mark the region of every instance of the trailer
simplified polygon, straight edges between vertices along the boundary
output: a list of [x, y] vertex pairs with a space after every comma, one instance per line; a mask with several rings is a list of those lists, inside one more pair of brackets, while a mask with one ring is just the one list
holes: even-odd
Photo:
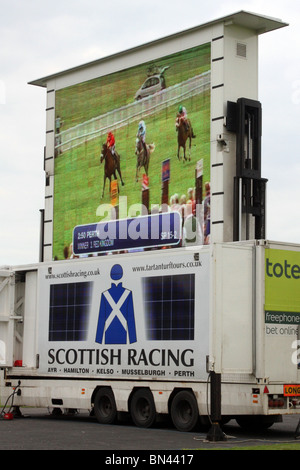
[[[101, 423], [113, 424], [123, 413], [129, 414], [136, 426], [151, 427], [160, 416], [169, 416], [178, 431], [191, 431], [200, 423], [210, 426], [209, 439], [223, 439], [221, 424], [233, 418], [244, 427], [265, 428], [281, 420], [284, 414], [300, 414], [299, 337], [300, 309], [300, 245], [268, 241], [266, 233], [266, 180], [261, 173], [262, 106], [258, 99], [258, 39], [260, 35], [288, 26], [281, 20], [242, 11], [138, 47], [30, 82], [47, 90], [46, 121], [46, 143], [44, 151], [45, 189], [45, 207], [41, 211], [40, 260], [35, 265], [0, 268], [0, 356], [1, 404], [19, 411], [24, 407], [48, 407], [54, 414], [86, 409]], [[167, 69], [167, 87], [137, 101], [133, 97], [152, 71]], [[116, 146], [110, 151], [105, 143], [113, 132]], [[110, 186], [105, 182], [114, 176]]]
[[151, 427], [160, 415], [169, 415], [178, 431], [193, 431], [199, 423], [208, 424], [212, 422], [215, 393], [220, 403], [220, 423], [234, 418], [242, 426], [267, 427], [281, 420], [283, 415], [300, 413], [299, 331], [300, 313], [300, 246], [261, 241], [214, 244], [196, 248], [173, 249], [42, 263], [28, 266], [0, 269], [0, 333], [1, 401], [19, 410], [23, 407], [47, 407], [55, 413], [71, 410], [88, 410], [101, 423], [114, 423], [123, 412], [129, 414], [136, 426]]

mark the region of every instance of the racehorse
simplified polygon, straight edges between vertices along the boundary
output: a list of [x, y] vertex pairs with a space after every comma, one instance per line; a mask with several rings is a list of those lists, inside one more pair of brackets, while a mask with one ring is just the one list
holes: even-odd
[[[111, 151], [107, 146], [107, 144], [103, 144], [102, 149], [100, 160], [100, 164], [102, 164], [103, 160], [105, 160], [104, 175], [104, 182], [103, 187], [102, 198], [104, 197], [104, 193], [106, 180], [107, 177], [111, 183], [111, 177], [114, 176], [115, 181], [117, 178], [116, 171], [119, 175], [121, 179], [122, 186], [124, 186], [124, 183], [122, 177], [120, 166], [120, 157], [115, 151], [115, 158], [112, 154]], [[119, 190], [119, 185], [118, 187], [118, 192]]]
[[139, 141], [137, 145], [136, 153], [137, 157], [136, 174], [136, 183], [138, 180], [138, 176], [139, 170], [143, 167], [144, 167], [146, 175], [148, 175], [149, 164], [150, 160], [150, 154], [154, 152], [155, 148], [155, 144], [146, 144], [146, 148], [147, 150], [146, 152], [144, 146], [141, 141]]
[[177, 156], [179, 161], [180, 159], [180, 148], [183, 148], [184, 156], [183, 154], [185, 162], [187, 160], [186, 155], [186, 142], [189, 138], [189, 162], [191, 159], [191, 144], [192, 138], [196, 137], [193, 132], [192, 126], [190, 120], [187, 120], [187, 123], [183, 122], [179, 117], [177, 117], [176, 122], [176, 127], [177, 133], [178, 147]]

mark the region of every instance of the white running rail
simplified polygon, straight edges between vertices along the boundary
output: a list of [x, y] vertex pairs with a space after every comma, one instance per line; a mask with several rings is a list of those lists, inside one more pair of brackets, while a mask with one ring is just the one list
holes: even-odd
[[200, 94], [210, 89], [211, 77], [210, 71], [209, 71], [168, 88], [148, 97], [102, 115], [63, 131], [56, 135], [56, 143], [55, 147], [57, 154], [68, 150], [82, 144], [106, 133], [110, 130], [114, 130], [124, 126], [129, 123], [139, 120], [167, 108], [177, 102], [182, 102], [187, 98]]

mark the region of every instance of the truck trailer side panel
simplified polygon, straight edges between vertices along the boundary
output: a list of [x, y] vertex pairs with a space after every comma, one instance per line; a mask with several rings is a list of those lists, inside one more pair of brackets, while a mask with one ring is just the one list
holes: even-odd
[[[1, 397], [2, 402], [16, 389], [15, 406], [41, 406], [64, 409], [72, 408], [94, 410], [100, 422], [113, 422], [116, 412], [129, 412], [138, 425], [151, 425], [156, 414], [170, 414], [178, 430], [192, 429], [195, 424], [195, 414], [205, 420], [210, 412], [210, 373], [215, 372], [222, 376], [221, 393], [222, 415], [226, 417], [265, 416], [275, 420], [280, 414], [299, 413], [298, 324], [300, 305], [297, 289], [300, 247], [256, 242], [218, 244], [198, 249], [167, 250], [83, 259], [65, 262], [44, 263], [7, 271], [0, 296], [1, 314], [1, 365], [4, 375]], [[185, 406], [190, 408], [191, 420], [187, 426], [180, 417]], [[145, 421], [138, 421], [143, 414], [139, 408], [143, 403], [152, 415]], [[108, 403], [109, 417], [100, 413]]]
[[246, 374], [251, 375], [254, 371], [254, 334], [255, 320], [254, 303], [255, 281], [253, 274], [255, 267], [255, 247], [251, 245], [220, 244], [215, 246], [212, 279], [213, 306], [212, 310], [213, 320], [212, 337], [211, 342], [215, 357], [214, 371], [224, 374]]

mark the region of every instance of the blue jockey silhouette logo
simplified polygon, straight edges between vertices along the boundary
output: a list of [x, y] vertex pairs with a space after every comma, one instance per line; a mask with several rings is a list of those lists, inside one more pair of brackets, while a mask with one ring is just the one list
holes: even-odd
[[[131, 344], [137, 342], [132, 291], [129, 290], [123, 287], [122, 283], [111, 283], [111, 287], [103, 293], [102, 292], [96, 338], [96, 342], [102, 344]], [[110, 276], [113, 281], [119, 281], [123, 276], [123, 268], [119, 265], [114, 265], [111, 270]]]

